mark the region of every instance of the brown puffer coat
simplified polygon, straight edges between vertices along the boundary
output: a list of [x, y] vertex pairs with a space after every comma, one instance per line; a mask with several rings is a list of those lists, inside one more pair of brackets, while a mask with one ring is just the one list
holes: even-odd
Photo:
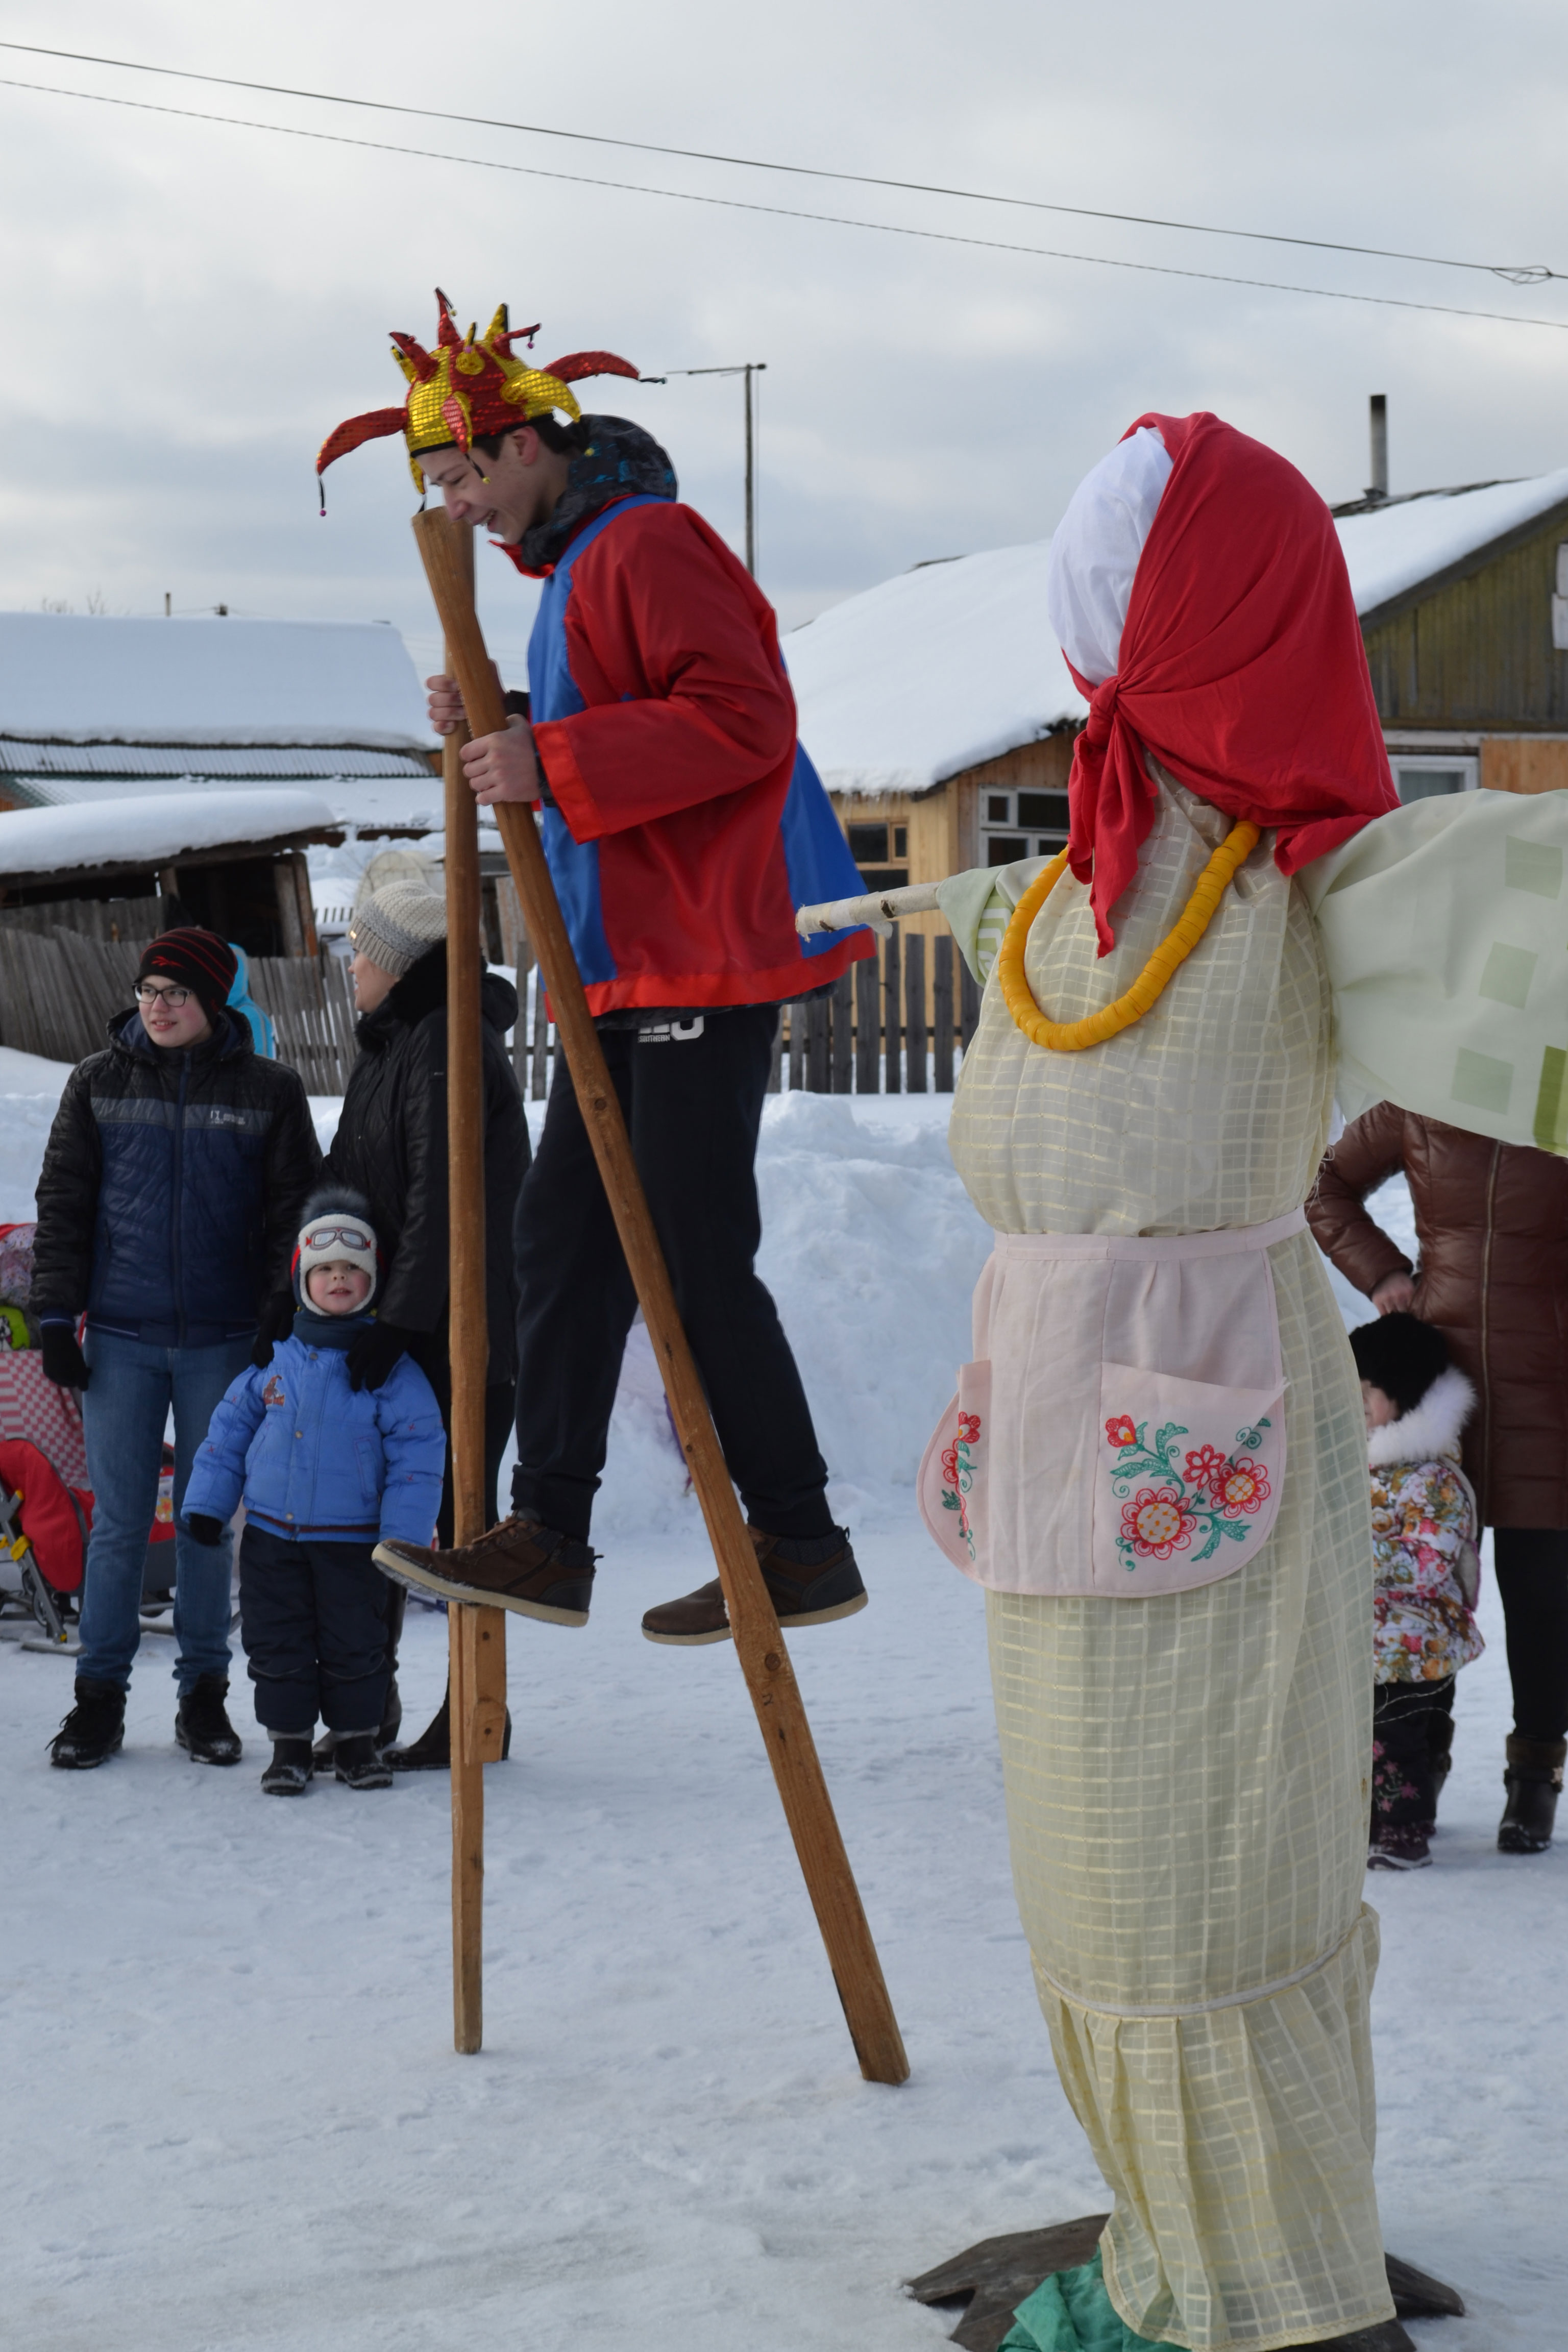
[[1354, 1120], [1324, 1159], [1306, 1212], [1318, 1244], [1349, 1281], [1368, 1295], [1389, 1272], [1415, 1270], [1363, 1206], [1364, 1196], [1402, 1169], [1409, 1182], [1421, 1255], [1413, 1311], [1442, 1328], [1455, 1361], [1477, 1387], [1479, 1402], [1464, 1438], [1464, 1461], [1487, 1525], [1568, 1529], [1568, 1161], [1531, 1147], [1502, 1144], [1382, 1103]]

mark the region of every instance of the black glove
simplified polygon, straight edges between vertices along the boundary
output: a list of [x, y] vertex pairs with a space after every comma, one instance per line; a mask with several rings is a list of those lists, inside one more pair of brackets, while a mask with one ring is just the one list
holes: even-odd
[[207, 1548], [215, 1548], [220, 1543], [224, 1530], [224, 1523], [210, 1515], [192, 1513], [185, 1517], [184, 1528], [198, 1544]]
[[258, 1369], [270, 1365], [275, 1343], [291, 1332], [297, 1305], [291, 1288], [275, 1292], [264, 1305], [259, 1315], [257, 1337], [252, 1348], [250, 1360]]
[[51, 1323], [41, 1326], [41, 1349], [45, 1376], [53, 1383], [62, 1388], [84, 1390], [89, 1385], [90, 1373], [79, 1345], [73, 1326]]
[[354, 1338], [345, 1353], [351, 1390], [379, 1390], [401, 1358], [421, 1335], [404, 1328], [375, 1321]]

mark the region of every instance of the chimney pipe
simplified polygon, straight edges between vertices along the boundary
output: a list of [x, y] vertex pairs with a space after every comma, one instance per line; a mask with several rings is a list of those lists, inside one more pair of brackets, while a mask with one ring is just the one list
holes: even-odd
[[1380, 394], [1370, 396], [1370, 432], [1372, 480], [1366, 494], [1370, 500], [1383, 500], [1388, 497], [1387, 412], [1386, 395]]

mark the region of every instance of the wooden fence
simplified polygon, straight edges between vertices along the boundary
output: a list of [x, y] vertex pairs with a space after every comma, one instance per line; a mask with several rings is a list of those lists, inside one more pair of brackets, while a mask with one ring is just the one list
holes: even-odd
[[[13, 923], [0, 924], [0, 1044], [56, 1060], [76, 1063], [108, 1043], [108, 1025], [114, 1014], [131, 1009], [142, 942], [135, 939], [100, 940], [57, 924], [47, 932]], [[310, 1093], [342, 1094], [355, 1055], [353, 995], [345, 963], [330, 954], [316, 958], [249, 959], [251, 994], [274, 1021], [279, 1058], [298, 1068]]]
[[[926, 935], [895, 933], [879, 942], [878, 957], [863, 959], [823, 992], [782, 1006], [768, 1090], [828, 1093], [952, 1093], [958, 1062], [973, 1039], [979, 1020], [980, 991], [948, 935], [931, 940], [929, 989]], [[518, 974], [524, 1012], [513, 1034], [513, 1063], [525, 1098], [544, 1099], [553, 1069], [554, 1033], [543, 990], [535, 988], [531, 1019], [527, 1017], [527, 973]]]
[[[979, 1018], [980, 992], [949, 937], [894, 933], [827, 990], [781, 1008], [769, 1089], [828, 1093], [949, 1093]], [[110, 1017], [131, 1007], [141, 946], [135, 940], [102, 940], [58, 925], [48, 931], [0, 923], [0, 1044], [72, 1064], [104, 1045]], [[327, 951], [319, 956], [249, 960], [251, 993], [274, 1022], [279, 1059], [298, 1068], [310, 1094], [342, 1095], [357, 1050], [353, 988], [345, 961]], [[530, 1013], [527, 968], [518, 974], [523, 1006], [512, 1039], [513, 1064], [525, 1097], [543, 1099], [552, 1073], [555, 1040], [544, 991], [535, 988]]]

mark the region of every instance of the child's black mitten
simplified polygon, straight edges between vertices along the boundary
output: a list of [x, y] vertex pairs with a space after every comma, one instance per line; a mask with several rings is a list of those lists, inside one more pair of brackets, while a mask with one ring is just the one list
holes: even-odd
[[184, 1524], [186, 1530], [197, 1543], [206, 1548], [215, 1548], [220, 1543], [224, 1530], [224, 1523], [210, 1515], [192, 1513], [186, 1516]]
[[351, 1390], [379, 1390], [401, 1358], [420, 1335], [409, 1329], [376, 1321], [356, 1335], [346, 1351], [346, 1362]]
[[291, 1289], [283, 1289], [274, 1293], [264, 1305], [259, 1315], [258, 1332], [251, 1352], [251, 1363], [258, 1368], [264, 1368], [271, 1363], [275, 1343], [291, 1332], [297, 1305]]

